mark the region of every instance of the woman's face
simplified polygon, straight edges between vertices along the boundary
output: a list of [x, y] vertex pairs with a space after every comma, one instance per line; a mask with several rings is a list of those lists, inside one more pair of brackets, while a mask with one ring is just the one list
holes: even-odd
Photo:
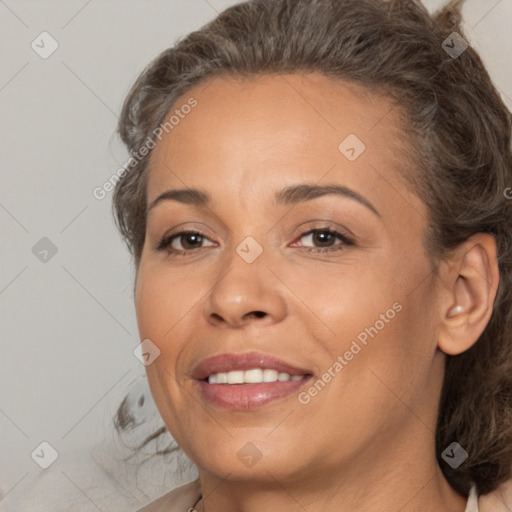
[[[381, 472], [380, 462], [408, 458], [416, 465], [418, 454], [434, 457], [433, 441], [444, 359], [437, 347], [436, 284], [422, 242], [427, 214], [424, 204], [401, 182], [397, 169], [406, 165], [404, 138], [393, 103], [318, 74], [289, 74], [238, 80], [221, 77], [196, 86], [175, 103], [179, 119], [153, 150], [147, 189], [148, 211], [146, 237], [136, 284], [136, 311], [141, 339], [149, 339], [161, 353], [146, 369], [152, 393], [165, 423], [179, 444], [203, 472], [236, 479], [278, 479], [325, 478], [350, 466], [352, 475], [371, 467]], [[192, 98], [198, 103], [192, 108], [179, 109]]]

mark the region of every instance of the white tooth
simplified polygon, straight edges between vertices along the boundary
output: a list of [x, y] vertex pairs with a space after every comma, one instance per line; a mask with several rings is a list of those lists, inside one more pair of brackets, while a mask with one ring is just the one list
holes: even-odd
[[217, 378], [216, 383], [221, 384], [227, 384], [228, 382], [228, 376], [226, 372], [219, 372], [221, 373], [217, 373], [216, 376]]
[[263, 382], [273, 382], [277, 381], [278, 377], [278, 373], [276, 370], [270, 369], [266, 369], [264, 370], [263, 371]]
[[227, 380], [228, 384], [243, 384], [244, 382], [244, 371], [231, 371], [227, 373]]
[[303, 379], [304, 375], [291, 376], [285, 372], [277, 372], [276, 370], [270, 369], [253, 368], [248, 370], [238, 370], [227, 372], [222, 372], [211, 374], [208, 378], [208, 382], [211, 384], [249, 384], [266, 382], [264, 383], [270, 383], [278, 381], [282, 382], [291, 381], [298, 381]]
[[263, 381], [263, 370], [258, 368], [247, 370], [244, 373], [244, 382], [247, 383], [262, 383]]

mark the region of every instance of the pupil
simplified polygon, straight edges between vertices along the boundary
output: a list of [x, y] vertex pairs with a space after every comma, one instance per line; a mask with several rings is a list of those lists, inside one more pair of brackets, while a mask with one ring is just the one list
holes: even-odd
[[[329, 242], [330, 241], [325, 239], [331, 237], [331, 233], [325, 232], [318, 232], [313, 236], [317, 237], [317, 241], [320, 236], [319, 244], [320, 243], [324, 243], [325, 246], [325, 242]], [[321, 239], [323, 238], [321, 237], [327, 237], [325, 238]], [[329, 244], [327, 245], [331, 245], [333, 244]]]
[[183, 239], [184, 237], [185, 242], [183, 245], [183, 247], [187, 248], [187, 245], [192, 245], [192, 248], [194, 248], [194, 241], [192, 241], [192, 244], [189, 244], [190, 239], [195, 239], [196, 244], [201, 242], [201, 236], [196, 234], [186, 234], [188, 235], [184, 235]]

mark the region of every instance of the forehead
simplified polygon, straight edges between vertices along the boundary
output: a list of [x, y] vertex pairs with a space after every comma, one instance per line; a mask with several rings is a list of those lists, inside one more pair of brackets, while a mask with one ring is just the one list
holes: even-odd
[[[175, 114], [173, 126], [157, 144], [151, 157], [147, 194], [150, 201], [164, 189], [189, 187], [210, 189], [212, 196], [225, 194], [230, 190], [247, 196], [265, 186], [266, 190], [305, 180], [317, 182], [324, 178], [357, 188], [362, 187], [376, 196], [384, 178], [391, 185], [402, 186], [396, 169], [405, 162], [404, 134], [396, 107], [389, 98], [369, 92], [364, 88], [316, 73], [298, 74], [263, 75], [255, 77], [220, 76], [199, 84], [177, 99], [168, 116]], [[198, 104], [192, 109], [179, 110], [192, 99]]]

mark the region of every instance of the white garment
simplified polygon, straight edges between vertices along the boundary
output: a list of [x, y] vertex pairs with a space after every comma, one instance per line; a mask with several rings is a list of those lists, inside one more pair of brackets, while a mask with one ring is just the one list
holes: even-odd
[[[201, 494], [199, 482], [193, 482], [179, 487], [143, 508], [137, 512], [193, 512], [195, 504], [199, 501]], [[471, 487], [465, 512], [479, 512], [478, 498], [475, 485]]]
[[478, 498], [475, 485], [474, 484], [471, 488], [468, 499], [467, 505], [465, 511], [466, 512], [479, 512]]

